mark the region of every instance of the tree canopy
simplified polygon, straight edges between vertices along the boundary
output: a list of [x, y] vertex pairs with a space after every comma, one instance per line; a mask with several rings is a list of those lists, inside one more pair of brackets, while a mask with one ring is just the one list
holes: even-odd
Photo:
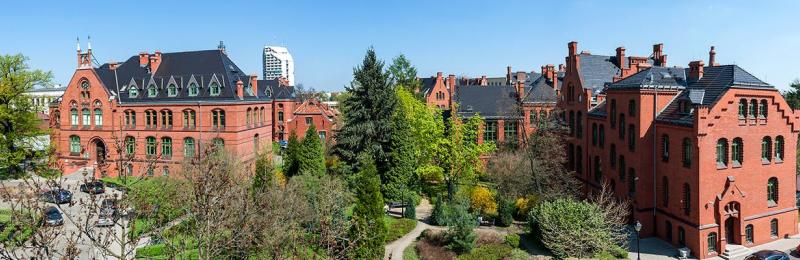
[[389, 74], [391, 83], [396, 86], [400, 86], [408, 90], [413, 93], [417, 91], [421, 84], [417, 77], [417, 72], [415, 67], [411, 65], [411, 63], [402, 53], [398, 57], [394, 58], [391, 64], [388, 69]]

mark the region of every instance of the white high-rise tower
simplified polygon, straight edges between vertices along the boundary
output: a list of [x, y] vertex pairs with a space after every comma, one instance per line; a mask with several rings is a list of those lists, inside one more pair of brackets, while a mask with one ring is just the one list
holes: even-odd
[[281, 76], [287, 79], [289, 83], [293, 87], [295, 83], [293, 58], [286, 47], [276, 46], [265, 46], [263, 52], [263, 78], [270, 80]]

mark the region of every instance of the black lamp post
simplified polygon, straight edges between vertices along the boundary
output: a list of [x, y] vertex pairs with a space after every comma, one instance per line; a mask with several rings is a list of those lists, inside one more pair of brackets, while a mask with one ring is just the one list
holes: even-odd
[[640, 260], [640, 238], [639, 232], [641, 231], [642, 225], [638, 220], [637, 220], [634, 227], [637, 234], [637, 260]]

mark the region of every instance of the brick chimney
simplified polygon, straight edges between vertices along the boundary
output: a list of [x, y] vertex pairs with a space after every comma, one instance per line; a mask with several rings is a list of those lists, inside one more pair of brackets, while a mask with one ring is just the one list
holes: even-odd
[[242, 81], [241, 80], [237, 80], [236, 85], [236, 95], [240, 98], [238, 99], [243, 99], [244, 95], [244, 86]]
[[547, 80], [551, 82], [555, 82], [556, 80], [557, 74], [556, 76], [555, 66], [552, 64], [547, 64], [544, 68], [543, 76], [545, 76]]
[[257, 75], [255, 74], [253, 74], [249, 76], [249, 83], [254, 94], [257, 98], [259, 95], [257, 83]]
[[519, 81], [524, 82], [526, 79], [526, 73], [523, 71], [518, 71], [516, 74], [516, 80]]
[[112, 61], [108, 63], [109, 65], [109, 69], [112, 70], [116, 70], [119, 64], [118, 62]]
[[155, 51], [154, 55], [150, 56], [150, 69], [151, 73], [155, 73], [157, 70], [159, 66], [161, 61], [161, 57], [162, 53], [159, 51]]
[[702, 60], [697, 60], [699, 61], [693, 61], [689, 63], [689, 68], [690, 68], [689, 72], [688, 79], [691, 82], [697, 81], [703, 77], [703, 68], [704, 64]]
[[512, 83], [512, 68], [511, 66], [507, 66], [506, 84], [511, 85]]
[[625, 50], [627, 50], [623, 47], [621, 46], [616, 48], [616, 58], [617, 64], [620, 69], [624, 69], [628, 67], [627, 66], [625, 60]]
[[149, 54], [146, 52], [141, 52], [140, 51], [139, 56], [140, 67], [144, 67], [148, 65], [150, 60], [149, 58]]
[[652, 56], [654, 60], [655, 66], [658, 66], [665, 67], [667, 63], [666, 57], [667, 56], [663, 54], [663, 43], [653, 44], [653, 51]]
[[718, 66], [718, 63], [716, 63], [715, 58], [716, 53], [715, 51], [715, 47], [713, 46], [710, 47], [709, 56], [709, 66]]
[[525, 86], [524, 82], [520, 81], [519, 81], [517, 82], [516, 83], [516, 87], [520, 100], [521, 100], [525, 97], [525, 93], [524, 86]]
[[456, 83], [456, 79], [455, 75], [451, 74], [449, 74], [447, 78], [447, 83], [449, 87], [450, 95], [450, 99], [452, 100], [455, 96], [457, 90]]

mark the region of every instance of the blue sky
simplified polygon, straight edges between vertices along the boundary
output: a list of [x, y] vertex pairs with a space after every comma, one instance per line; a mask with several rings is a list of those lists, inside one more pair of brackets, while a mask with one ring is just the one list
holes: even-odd
[[102, 63], [113, 60], [120, 61], [140, 52], [160, 50], [164, 52], [212, 49], [223, 39], [232, 58], [245, 72], [261, 74], [261, 48], [266, 44], [286, 45], [294, 55], [297, 82], [323, 90], [341, 90], [352, 78], [353, 67], [359, 64], [368, 46], [374, 46], [379, 56], [388, 62], [399, 53], [405, 54], [417, 68], [421, 77], [433, 76], [437, 71], [473, 77], [483, 75], [496, 76], [503, 75], [508, 64], [515, 70], [538, 71], [541, 65], [563, 63], [569, 41], [579, 41], [579, 49], [611, 56], [617, 46], [626, 46], [628, 55], [648, 56], [654, 43], [664, 43], [670, 66], [686, 66], [690, 60], [707, 59], [709, 46], [716, 45], [718, 63], [739, 65], [763, 80], [781, 89], [800, 76], [800, 18], [800, 1], [457, 1], [258, 1], [248, 2], [228, 0], [211, 2], [145, 1], [12, 1], [4, 4], [4, 18], [6, 25], [0, 45], [0, 54], [22, 53], [29, 57], [31, 67], [53, 71], [55, 83], [67, 83], [76, 66], [75, 39], [80, 36], [85, 49], [86, 36], [91, 34], [94, 56]]

